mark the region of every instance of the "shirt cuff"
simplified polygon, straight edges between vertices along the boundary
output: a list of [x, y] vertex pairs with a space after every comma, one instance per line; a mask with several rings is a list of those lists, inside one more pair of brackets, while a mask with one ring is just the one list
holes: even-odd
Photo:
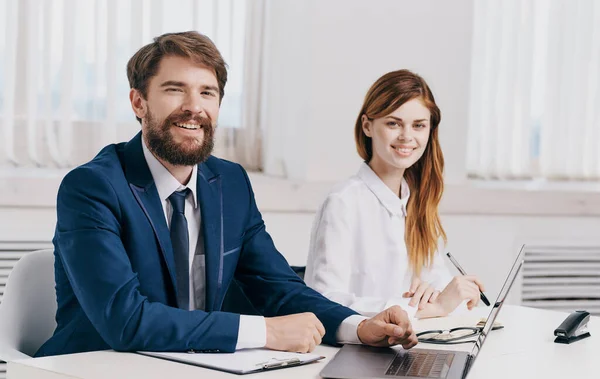
[[264, 317], [262, 316], [240, 315], [240, 318], [238, 334], [238, 338], [236, 346], [236, 350], [250, 348], [261, 348], [266, 346], [266, 323]]
[[351, 315], [342, 321], [337, 330], [336, 335], [336, 339], [338, 343], [343, 344], [362, 344], [358, 336], [357, 331], [358, 325], [364, 320], [369, 318], [364, 316], [358, 315]]

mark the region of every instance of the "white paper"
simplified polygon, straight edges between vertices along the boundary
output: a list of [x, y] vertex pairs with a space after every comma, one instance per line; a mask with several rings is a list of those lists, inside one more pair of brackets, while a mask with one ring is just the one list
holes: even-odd
[[318, 360], [324, 357], [314, 354], [307, 354], [276, 351], [264, 349], [245, 349], [230, 353], [181, 353], [159, 352], [149, 352], [141, 351], [137, 353], [176, 361], [230, 372], [241, 373], [247, 373], [265, 369], [265, 366], [272, 366], [271, 368], [285, 367], [289, 365], [299, 364], [293, 362], [298, 361], [302, 364]]

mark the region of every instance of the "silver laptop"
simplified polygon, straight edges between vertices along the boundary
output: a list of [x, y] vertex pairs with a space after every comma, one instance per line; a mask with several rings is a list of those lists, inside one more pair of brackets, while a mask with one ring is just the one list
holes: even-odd
[[401, 377], [406, 378], [440, 378], [457, 379], [466, 377], [486, 338], [491, 329], [496, 318], [523, 263], [523, 253], [524, 247], [523, 245], [511, 269], [486, 321], [479, 334], [470, 353], [450, 350], [438, 350], [415, 348], [409, 350], [386, 348], [378, 348], [361, 345], [344, 345], [333, 359], [325, 367], [319, 375], [326, 378], [352, 379]]

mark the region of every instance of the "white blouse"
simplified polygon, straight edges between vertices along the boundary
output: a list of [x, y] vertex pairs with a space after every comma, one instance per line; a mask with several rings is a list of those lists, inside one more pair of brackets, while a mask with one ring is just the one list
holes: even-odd
[[[410, 193], [406, 181], [402, 181], [400, 198], [394, 194], [367, 164], [364, 162], [357, 174], [334, 188], [328, 196], [317, 213], [313, 224], [305, 280], [308, 285], [332, 300], [353, 309], [366, 316], [372, 316], [393, 305], [400, 305], [412, 319], [418, 308], [408, 306], [409, 298], [402, 298], [402, 294], [409, 289], [412, 277], [405, 241], [405, 227], [406, 207]], [[426, 267], [420, 272], [422, 280], [441, 290], [449, 283], [452, 278], [438, 251], [435, 256], [431, 267]]]

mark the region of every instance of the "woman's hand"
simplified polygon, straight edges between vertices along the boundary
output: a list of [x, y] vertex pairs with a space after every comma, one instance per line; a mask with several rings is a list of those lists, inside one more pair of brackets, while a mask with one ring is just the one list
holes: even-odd
[[409, 291], [405, 292], [402, 296], [405, 298], [412, 298], [409, 303], [409, 306], [414, 306], [418, 305], [418, 309], [421, 310], [429, 303], [435, 302], [440, 294], [441, 293], [424, 281], [423, 283], [420, 278], [413, 278]]
[[452, 280], [444, 289], [437, 298], [437, 301], [441, 307], [445, 315], [451, 312], [459, 306], [464, 300], [468, 300], [467, 307], [470, 310], [477, 305], [480, 299], [480, 292], [485, 290], [483, 283], [475, 276], [468, 275], [464, 276], [455, 276]]

